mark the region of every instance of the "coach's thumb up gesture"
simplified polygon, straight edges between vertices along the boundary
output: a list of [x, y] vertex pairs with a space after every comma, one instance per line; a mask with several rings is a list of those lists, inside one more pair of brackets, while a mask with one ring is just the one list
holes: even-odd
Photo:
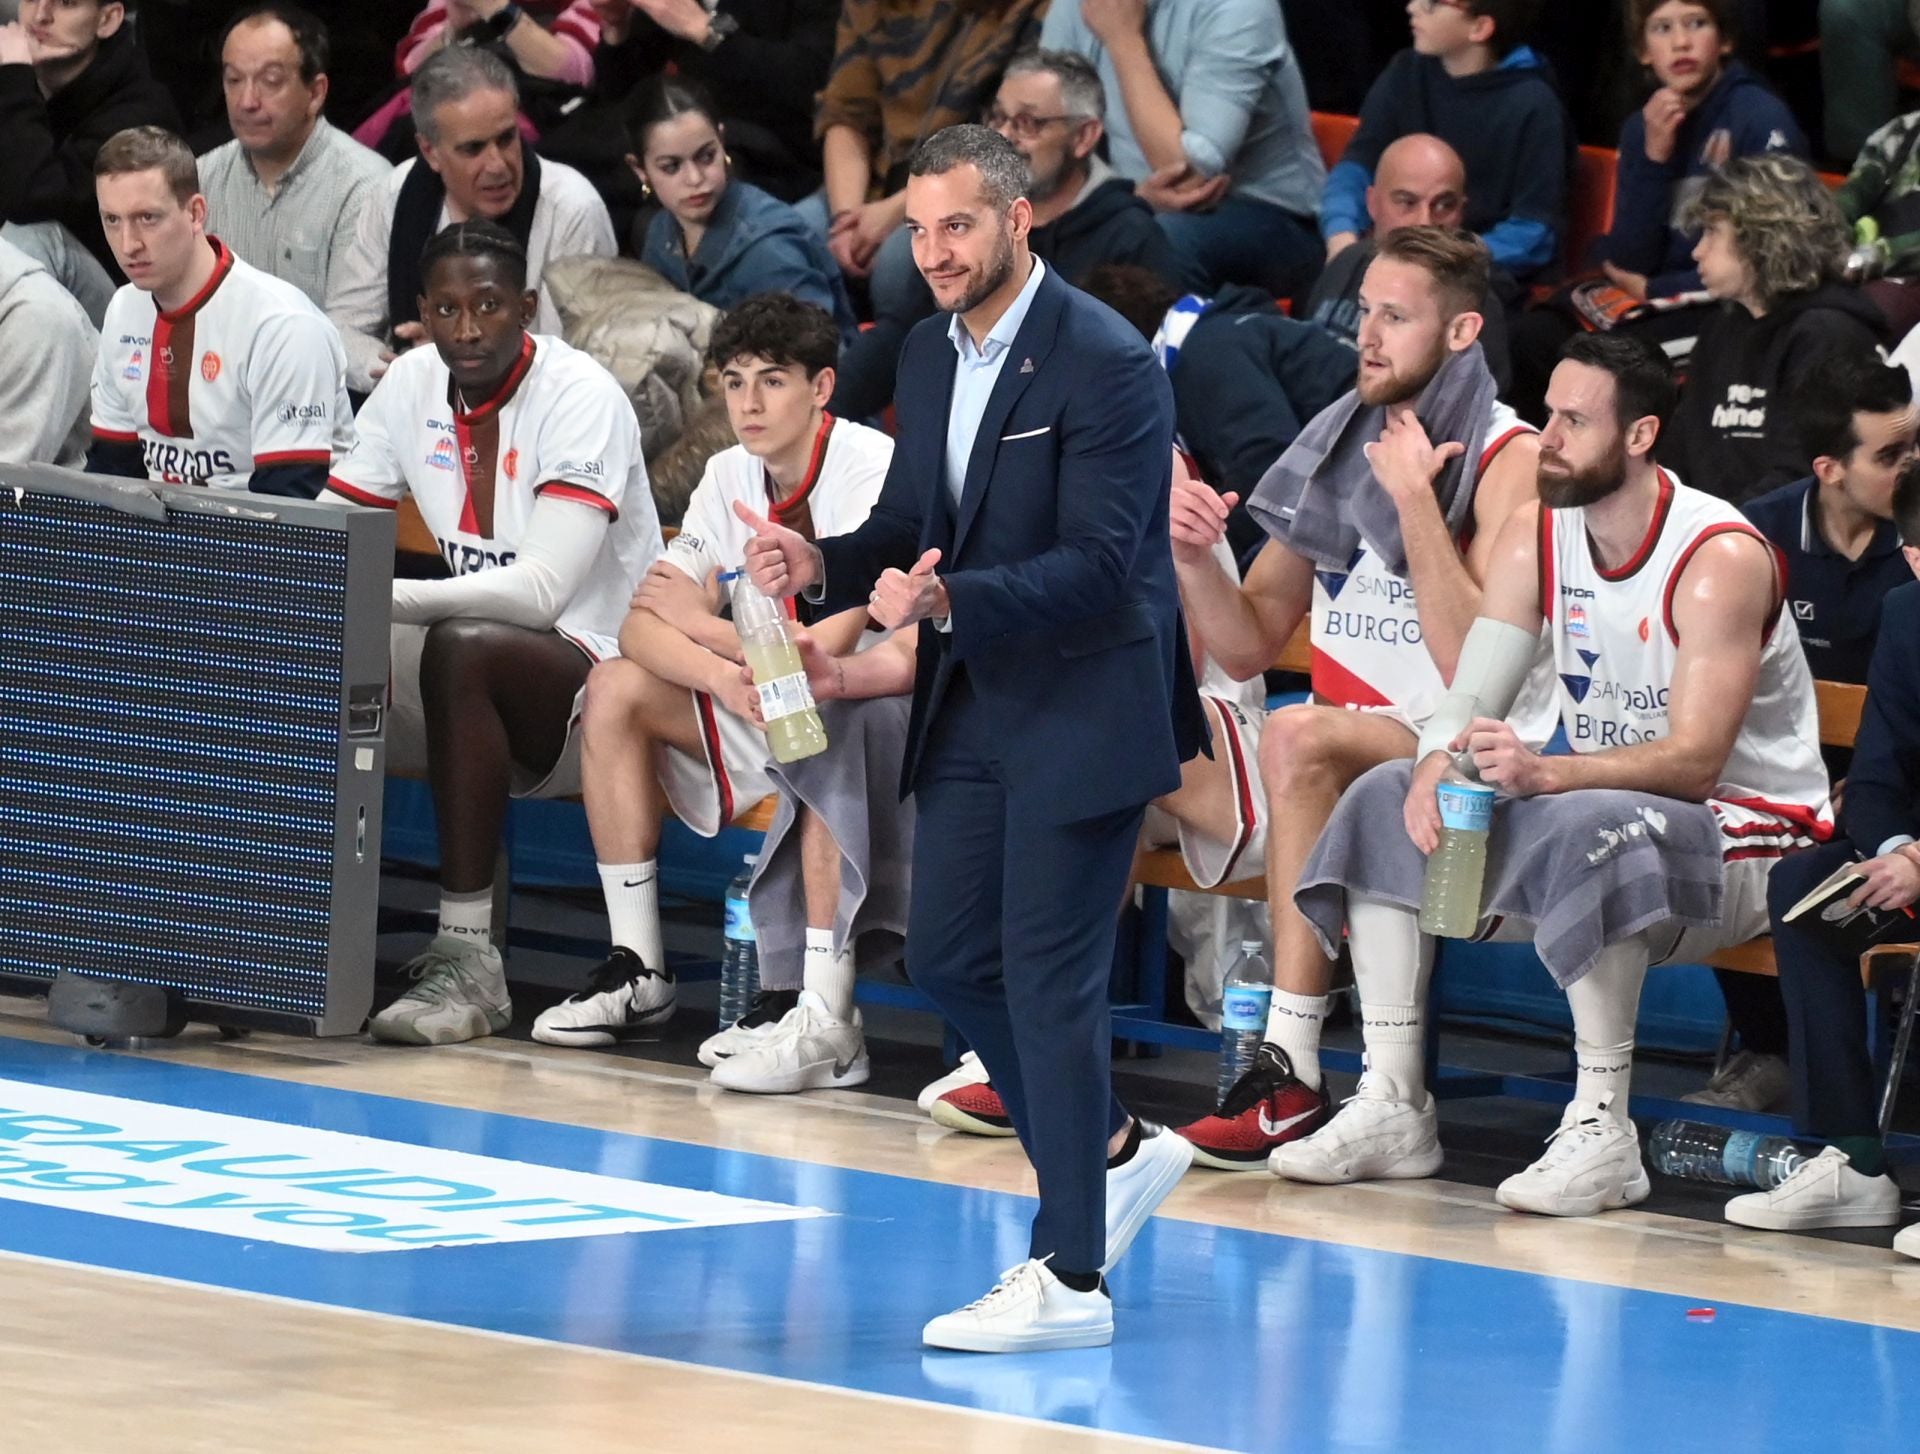
[[762, 517], [737, 500], [732, 506], [738, 518], [755, 532], [746, 545], [743, 564], [747, 574], [764, 594], [776, 599], [797, 594], [819, 583], [823, 574], [819, 551], [799, 533]]

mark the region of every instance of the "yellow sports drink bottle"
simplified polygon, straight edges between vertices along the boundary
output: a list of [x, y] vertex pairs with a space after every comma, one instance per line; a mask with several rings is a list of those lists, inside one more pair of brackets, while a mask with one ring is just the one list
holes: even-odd
[[744, 571], [731, 572], [732, 616], [759, 698], [771, 755], [777, 762], [788, 763], [816, 755], [827, 748], [827, 738], [800, 655], [789, 632], [784, 606], [761, 593]]

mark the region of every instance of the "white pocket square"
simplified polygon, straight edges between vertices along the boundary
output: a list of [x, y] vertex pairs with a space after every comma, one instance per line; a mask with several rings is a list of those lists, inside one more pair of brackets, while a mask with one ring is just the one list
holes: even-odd
[[1000, 442], [1012, 442], [1041, 436], [1051, 431], [1052, 426], [1046, 426], [1041, 428], [1031, 430], [1016, 434], [1002, 436]]

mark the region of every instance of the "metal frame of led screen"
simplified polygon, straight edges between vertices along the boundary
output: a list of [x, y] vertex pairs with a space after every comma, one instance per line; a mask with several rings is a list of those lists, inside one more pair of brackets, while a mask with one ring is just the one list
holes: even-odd
[[329, 1035], [357, 1032], [370, 1006], [379, 883], [388, 633], [395, 526], [391, 512], [86, 476], [62, 469], [0, 465], [0, 981], [43, 988], [59, 971], [167, 987], [197, 1020]]

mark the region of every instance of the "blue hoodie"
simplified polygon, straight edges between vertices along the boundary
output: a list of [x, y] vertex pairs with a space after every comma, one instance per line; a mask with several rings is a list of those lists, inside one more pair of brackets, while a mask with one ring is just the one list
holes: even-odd
[[1698, 290], [1703, 286], [1690, 255], [1699, 233], [1680, 226], [1686, 208], [1717, 164], [1739, 157], [1777, 151], [1807, 158], [1808, 143], [1784, 102], [1749, 68], [1737, 60], [1728, 63], [1712, 89], [1680, 127], [1671, 160], [1658, 164], [1646, 156], [1644, 116], [1635, 110], [1624, 123], [1620, 139], [1614, 217], [1610, 233], [1596, 240], [1591, 259], [1648, 276], [1648, 296], [1660, 298]]
[[826, 309], [833, 315], [845, 342], [855, 336], [859, 327], [837, 265], [819, 237], [792, 206], [749, 184], [730, 178], [692, 259], [687, 258], [678, 220], [663, 209], [649, 223], [640, 260], [657, 271], [673, 286], [725, 311], [758, 292], [785, 292]]
[[1523, 281], [1554, 261], [1563, 224], [1574, 145], [1571, 122], [1543, 62], [1532, 49], [1522, 45], [1509, 52], [1493, 70], [1454, 78], [1438, 59], [1408, 49], [1397, 53], [1371, 88], [1361, 109], [1359, 126], [1322, 194], [1322, 236], [1371, 230], [1365, 196], [1383, 151], [1402, 136], [1424, 132], [1439, 137], [1456, 150], [1465, 165], [1468, 197], [1465, 225], [1485, 239], [1495, 264]]

